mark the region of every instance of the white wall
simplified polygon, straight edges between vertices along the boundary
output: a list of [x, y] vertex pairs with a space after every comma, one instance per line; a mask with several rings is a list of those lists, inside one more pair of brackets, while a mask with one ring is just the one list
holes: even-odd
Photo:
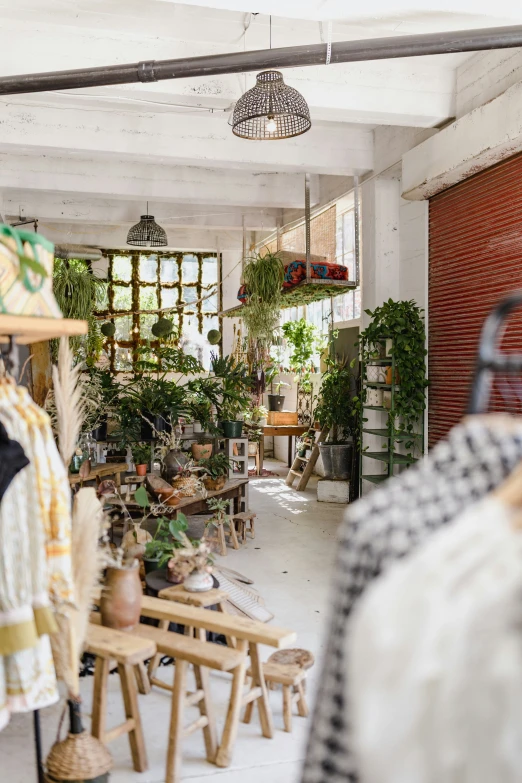
[[510, 87], [522, 80], [522, 48], [479, 52], [470, 58], [457, 68], [456, 77], [456, 115], [457, 119], [497, 97]]

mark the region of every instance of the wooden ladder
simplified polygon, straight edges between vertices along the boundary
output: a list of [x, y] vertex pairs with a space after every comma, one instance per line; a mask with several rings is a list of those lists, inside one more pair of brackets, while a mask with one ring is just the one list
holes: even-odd
[[[313, 447], [309, 458], [296, 455], [293, 462], [286, 479], [286, 485], [291, 486], [297, 476], [299, 480], [296, 489], [298, 491], [303, 491], [305, 490], [320, 453], [319, 448], [319, 444], [325, 440], [329, 431], [329, 427], [324, 426], [322, 429]], [[298, 470], [302, 463], [307, 463], [303, 471]]]

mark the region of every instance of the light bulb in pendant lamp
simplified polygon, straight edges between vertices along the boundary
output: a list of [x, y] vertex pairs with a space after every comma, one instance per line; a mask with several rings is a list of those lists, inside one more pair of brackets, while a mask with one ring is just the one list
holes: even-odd
[[280, 71], [269, 70], [258, 73], [256, 80], [256, 85], [245, 93], [237, 102], [234, 109], [232, 124], [232, 133], [242, 138], [256, 140], [273, 140], [289, 138], [303, 134], [310, 129], [311, 124], [309, 108], [303, 96], [295, 89], [286, 85]]

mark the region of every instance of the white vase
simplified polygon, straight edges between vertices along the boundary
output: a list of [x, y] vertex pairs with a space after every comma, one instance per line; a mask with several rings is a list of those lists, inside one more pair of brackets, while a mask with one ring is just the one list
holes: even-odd
[[190, 592], [202, 592], [210, 590], [213, 586], [213, 579], [210, 573], [203, 571], [194, 570], [184, 581], [183, 585], [185, 589]]
[[201, 423], [197, 421], [194, 421], [193, 426], [193, 432], [194, 434], [203, 432], [203, 429]]
[[189, 436], [193, 434], [194, 432], [194, 424], [190, 423], [192, 424], [185, 424], [184, 427], [184, 435]]

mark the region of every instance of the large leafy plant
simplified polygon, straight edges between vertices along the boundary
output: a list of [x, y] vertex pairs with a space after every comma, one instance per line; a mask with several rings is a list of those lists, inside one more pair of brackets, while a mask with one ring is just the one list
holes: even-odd
[[290, 369], [293, 373], [296, 373], [296, 379], [306, 391], [310, 391], [310, 374], [314, 367], [312, 360], [313, 355], [323, 347], [323, 341], [319, 332], [316, 326], [302, 318], [296, 321], [289, 321], [282, 325], [282, 332], [292, 349], [289, 359]]
[[346, 359], [330, 355], [326, 360], [327, 369], [322, 378], [322, 382], [318, 397], [318, 403], [314, 412], [315, 419], [319, 421], [322, 427], [329, 427], [328, 441], [334, 444], [346, 443], [350, 437], [357, 436], [358, 423], [357, 410], [354, 404], [355, 378], [353, 370], [353, 361], [350, 365]]
[[249, 340], [270, 346], [272, 342], [275, 330], [278, 326], [284, 274], [284, 266], [277, 253], [266, 252], [262, 255], [258, 254], [246, 260], [243, 277], [247, 292], [247, 300], [240, 311], [249, 336]]
[[[425, 392], [427, 385], [425, 358], [427, 354], [425, 346], [425, 327], [422, 315], [423, 310], [417, 306], [414, 300], [394, 301], [390, 299], [374, 311], [368, 310], [364, 311], [373, 319], [360, 336], [361, 359], [366, 363], [370, 363], [374, 357], [376, 346], [385, 339], [392, 339], [392, 354], [398, 375], [398, 384], [394, 390], [394, 407], [389, 412], [389, 428], [397, 430], [396, 418], [400, 417], [400, 430], [407, 433], [413, 433], [426, 407], [426, 397]], [[359, 410], [365, 402], [365, 389], [357, 399]], [[408, 448], [413, 444], [407, 443]]]

